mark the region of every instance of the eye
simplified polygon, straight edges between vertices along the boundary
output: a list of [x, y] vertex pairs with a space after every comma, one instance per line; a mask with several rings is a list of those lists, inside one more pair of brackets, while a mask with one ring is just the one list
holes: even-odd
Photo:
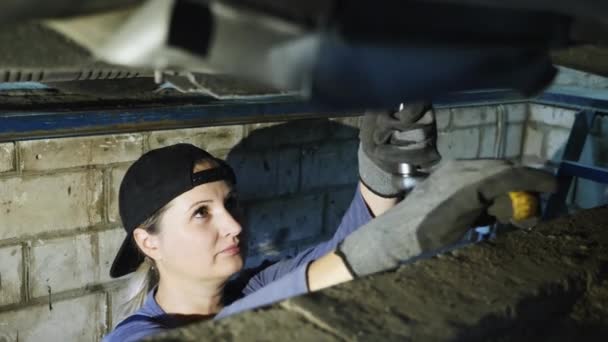
[[207, 207], [208, 206], [202, 206], [197, 209], [196, 209], [194, 213], [194, 217], [199, 218], [204, 218], [208, 217], [209, 211]]

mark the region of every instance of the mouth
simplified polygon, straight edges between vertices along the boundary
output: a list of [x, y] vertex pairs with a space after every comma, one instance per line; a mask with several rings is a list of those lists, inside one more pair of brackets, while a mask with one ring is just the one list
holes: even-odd
[[219, 254], [230, 256], [239, 254], [240, 253], [240, 249], [237, 243], [222, 250]]

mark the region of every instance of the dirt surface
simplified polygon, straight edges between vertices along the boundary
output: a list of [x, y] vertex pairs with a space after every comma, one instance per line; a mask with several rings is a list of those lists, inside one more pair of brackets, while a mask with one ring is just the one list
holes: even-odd
[[270, 308], [242, 314], [215, 322], [202, 322], [162, 335], [154, 340], [193, 340], [208, 339], [260, 341], [296, 339], [306, 341], [331, 340], [389, 340], [393, 341], [416, 340], [485, 340], [496, 341], [552, 339], [561, 341], [580, 340], [604, 340], [608, 333], [608, 207], [584, 210], [572, 216], [541, 224], [531, 231], [517, 231], [504, 235], [493, 241], [470, 246], [425, 260], [406, 265], [396, 271], [377, 275], [283, 302]]

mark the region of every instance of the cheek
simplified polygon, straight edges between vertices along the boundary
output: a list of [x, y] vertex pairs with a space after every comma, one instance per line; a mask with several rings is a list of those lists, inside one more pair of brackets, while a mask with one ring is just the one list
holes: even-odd
[[163, 249], [164, 255], [171, 260], [171, 263], [182, 267], [188, 265], [198, 265], [199, 268], [201, 263], [206, 264], [213, 262], [218, 236], [212, 229], [196, 229], [196, 227], [187, 227], [172, 234], [165, 239]]

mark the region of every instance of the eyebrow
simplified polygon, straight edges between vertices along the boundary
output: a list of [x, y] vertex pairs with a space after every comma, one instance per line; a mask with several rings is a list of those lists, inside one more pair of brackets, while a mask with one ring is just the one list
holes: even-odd
[[[209, 203], [214, 201], [211, 199], [207, 199], [205, 200], [198, 201], [194, 203], [188, 208], [187, 212], [191, 211], [194, 207], [202, 203]], [[232, 191], [228, 192], [224, 198], [228, 198], [232, 196], [236, 196], [237, 193], [236, 190], [230, 190]]]
[[191, 211], [194, 207], [202, 203], [206, 203], [213, 202], [213, 200], [209, 199], [207, 200], [198, 201], [194, 203], [188, 208], [187, 212]]

